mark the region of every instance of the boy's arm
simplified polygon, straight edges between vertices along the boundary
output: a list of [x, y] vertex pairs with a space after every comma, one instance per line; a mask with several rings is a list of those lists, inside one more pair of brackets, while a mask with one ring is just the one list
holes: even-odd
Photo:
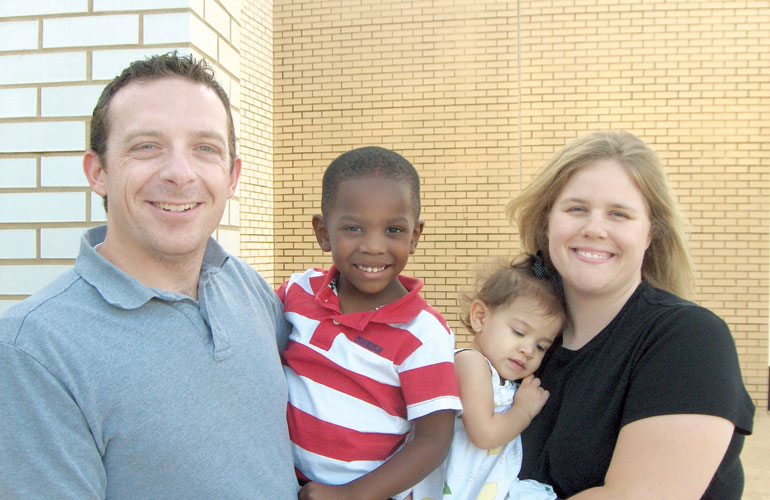
[[491, 374], [488, 362], [479, 352], [472, 350], [458, 352], [455, 358], [455, 369], [457, 374], [463, 410], [462, 418], [467, 433], [472, 443], [480, 449], [493, 449], [508, 443], [521, 433], [542, 408], [548, 397], [548, 392], [541, 388], [539, 380], [530, 375], [523, 380], [515, 395], [512, 407], [506, 412], [496, 414], [492, 387], [490, 382]]
[[453, 434], [454, 410], [440, 410], [414, 420], [413, 438], [405, 444], [403, 448], [375, 470], [345, 485], [334, 486], [313, 482], [303, 487], [299, 494], [299, 500], [383, 500], [407, 490], [425, 477], [442, 462], [449, 448]]

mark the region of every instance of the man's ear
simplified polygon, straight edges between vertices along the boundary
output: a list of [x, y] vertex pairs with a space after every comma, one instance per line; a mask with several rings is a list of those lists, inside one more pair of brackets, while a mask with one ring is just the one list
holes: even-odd
[[237, 157], [233, 160], [233, 164], [230, 173], [230, 180], [228, 192], [228, 199], [232, 198], [235, 193], [241, 172], [242, 166], [242, 162], [240, 156], [235, 156]]
[[324, 219], [322, 215], [317, 214], [312, 217], [312, 224], [314, 232], [320, 247], [325, 252], [330, 252], [331, 248], [328, 230], [325, 223]]
[[95, 151], [89, 149], [89, 150], [85, 152], [83, 160], [83, 170], [87, 180], [93, 191], [97, 194], [103, 197], [107, 194], [106, 185], [106, 171], [98, 155]]
[[410, 247], [410, 254], [414, 254], [416, 250], [420, 237], [424, 228], [424, 220], [417, 220], [415, 227], [411, 236]]
[[488, 306], [483, 301], [476, 299], [471, 303], [469, 317], [470, 323], [472, 328], [475, 333], [478, 333], [482, 331], [484, 324], [490, 313]]

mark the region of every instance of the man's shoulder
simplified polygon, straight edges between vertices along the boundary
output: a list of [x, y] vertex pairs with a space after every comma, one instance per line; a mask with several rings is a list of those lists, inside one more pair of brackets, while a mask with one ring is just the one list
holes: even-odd
[[82, 279], [74, 270], [70, 269], [59, 276], [50, 283], [24, 300], [12, 306], [0, 318], [0, 342], [14, 344], [19, 341], [22, 332], [42, 328], [61, 323], [63, 318], [67, 318], [67, 322], [76, 322], [81, 318], [80, 309], [98, 306], [87, 297], [83, 289], [84, 283]]

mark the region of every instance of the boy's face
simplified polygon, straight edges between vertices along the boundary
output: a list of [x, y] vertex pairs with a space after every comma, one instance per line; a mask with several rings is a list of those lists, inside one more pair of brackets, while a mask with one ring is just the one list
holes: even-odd
[[334, 264], [340, 273], [337, 290], [345, 312], [369, 310], [393, 302], [406, 293], [397, 278], [407, 263], [409, 254], [414, 253], [424, 225], [423, 221], [417, 220], [412, 200], [410, 184], [380, 176], [345, 180], [339, 184], [335, 199], [324, 216], [313, 216], [313, 227], [320, 246], [325, 251], [331, 251]]

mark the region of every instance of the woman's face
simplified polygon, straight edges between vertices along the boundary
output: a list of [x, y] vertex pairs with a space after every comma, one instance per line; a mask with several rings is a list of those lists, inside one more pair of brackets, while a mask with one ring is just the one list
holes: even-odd
[[648, 204], [635, 183], [623, 167], [614, 160], [608, 159], [594, 162], [576, 171], [555, 200], [548, 217], [548, 227], [549, 251], [552, 262], [561, 275], [568, 297], [583, 294], [603, 296], [614, 298], [630, 295], [641, 281], [641, 268], [645, 252], [651, 241], [651, 227]]

